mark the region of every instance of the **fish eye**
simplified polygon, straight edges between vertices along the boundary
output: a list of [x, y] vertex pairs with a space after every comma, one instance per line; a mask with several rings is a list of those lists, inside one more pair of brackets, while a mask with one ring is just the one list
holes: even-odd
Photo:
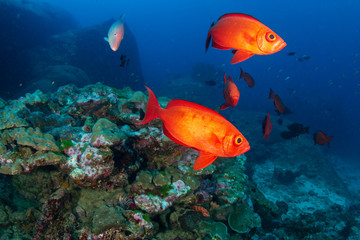
[[274, 33], [270, 32], [269, 31], [266, 35], [266, 40], [270, 42], [272, 42], [276, 40], [276, 37]]
[[242, 140], [241, 136], [237, 136], [235, 139], [235, 145], [240, 145], [241, 144], [243, 140]]

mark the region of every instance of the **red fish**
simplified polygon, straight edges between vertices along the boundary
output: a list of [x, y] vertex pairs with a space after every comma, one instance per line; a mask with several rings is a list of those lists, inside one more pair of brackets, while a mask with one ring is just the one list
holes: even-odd
[[237, 87], [233, 81], [231, 77], [226, 78], [226, 73], [224, 73], [224, 88], [223, 93], [226, 103], [222, 104], [220, 108], [222, 110], [223, 110], [231, 106], [232, 107], [236, 106], [238, 102], [240, 95], [239, 91]]
[[314, 142], [315, 146], [317, 144], [322, 145], [326, 144], [329, 147], [330, 140], [334, 137], [332, 136], [326, 137], [326, 134], [325, 133], [321, 131], [316, 131], [318, 132], [314, 133], [313, 140], [314, 138]]
[[207, 36], [206, 45], [206, 49], [207, 51], [212, 38], [212, 46], [213, 48], [225, 50], [234, 49], [234, 55], [231, 61], [231, 65], [245, 60], [256, 54], [257, 55], [269, 55], [278, 52], [286, 46], [285, 41], [269, 28], [253, 17], [245, 14], [237, 13], [231, 13], [229, 14], [225, 14], [219, 18], [216, 24], [212, 24]]
[[276, 110], [279, 114], [283, 114], [284, 113], [286, 108], [282, 101], [280, 97], [276, 94], [274, 100], [274, 106], [275, 106], [277, 110]]
[[264, 133], [263, 137], [267, 137], [265, 138], [269, 139], [269, 135], [272, 129], [272, 122], [270, 120], [270, 115], [268, 112], [268, 114], [263, 121], [262, 127], [263, 129], [263, 133]]
[[288, 114], [292, 113], [291, 110], [284, 105], [279, 95], [275, 94], [271, 88], [270, 89], [269, 99], [273, 99], [274, 101], [274, 105], [276, 108], [275, 112], [276, 111], [279, 114]]
[[210, 217], [210, 212], [209, 214], [208, 210], [201, 206], [193, 206], [192, 209], [196, 211], [201, 212], [204, 217]]
[[244, 78], [245, 81], [250, 88], [254, 87], [255, 86], [255, 82], [254, 80], [249, 73], [245, 72], [244, 72], [242, 68], [240, 68], [241, 70], [240, 78]]
[[275, 99], [275, 95], [272, 89], [270, 87], [269, 99]]
[[163, 123], [163, 131], [166, 136], [174, 142], [191, 148], [200, 152], [193, 167], [194, 170], [200, 170], [210, 165], [218, 156], [223, 157], [234, 157], [244, 153], [251, 149], [248, 142], [238, 129], [222, 116], [209, 108], [190, 102], [182, 100], [171, 100], [167, 105], [165, 109], [161, 108], [154, 94], [150, 89], [146, 87], [149, 94], [149, 98], [145, 115], [142, 121], [135, 123], [138, 125], [147, 123], [157, 118], [161, 119]]

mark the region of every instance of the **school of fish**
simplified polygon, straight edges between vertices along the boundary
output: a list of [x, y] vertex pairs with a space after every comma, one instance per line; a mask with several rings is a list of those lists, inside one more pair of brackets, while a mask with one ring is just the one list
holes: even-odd
[[[213, 163], [217, 157], [234, 157], [242, 154], [250, 150], [249, 142], [235, 126], [217, 112], [195, 103], [182, 100], [170, 100], [165, 109], [161, 108], [152, 90], [146, 86], [149, 96], [145, 115], [141, 121], [134, 123], [138, 125], [145, 124], [157, 118], [161, 118], [163, 125], [163, 133], [174, 142], [193, 149], [200, 152], [193, 166], [194, 171], [203, 169]], [[233, 56], [230, 63], [235, 64], [246, 60], [254, 55], [269, 55], [280, 51], [287, 45], [283, 39], [268, 27], [250, 15], [239, 13], [230, 13], [221, 16], [216, 23], [212, 23], [208, 33], [205, 46], [206, 52], [211, 44], [214, 49], [227, 50], [232, 50]], [[224, 86], [223, 93], [225, 101], [220, 107], [220, 111], [236, 106], [240, 97], [239, 89], [231, 77], [224, 74]], [[124, 14], [112, 24], [108, 32], [108, 36], [104, 38], [109, 44], [111, 49], [117, 51], [124, 36]], [[285, 106], [279, 95], [270, 89], [269, 99], [273, 100], [278, 115], [291, 113], [290, 109]], [[327, 138], [325, 133], [319, 131], [314, 134], [314, 144], [328, 145], [333, 136]], [[262, 123], [263, 137], [268, 139], [273, 126], [268, 113]], [[255, 84], [255, 79], [241, 68], [239, 79], [243, 78], [249, 88], [253, 88]], [[283, 135], [290, 136], [308, 132], [308, 128], [302, 128], [302, 124], [288, 127], [292, 131]], [[202, 212], [203, 216], [208, 216], [207, 210], [199, 206], [193, 206], [194, 210]], [[120, 66], [124, 67], [129, 61], [122, 55]], [[296, 55], [292, 51], [289, 56]], [[300, 60], [311, 58], [306, 56]], [[283, 121], [280, 118], [279, 123]]]

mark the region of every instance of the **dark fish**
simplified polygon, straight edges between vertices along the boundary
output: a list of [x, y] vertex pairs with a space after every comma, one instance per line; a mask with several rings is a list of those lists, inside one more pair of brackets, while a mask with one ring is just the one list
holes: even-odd
[[290, 131], [299, 135], [301, 134], [308, 133], [309, 133], [309, 128], [311, 127], [304, 127], [302, 124], [298, 123], [294, 123], [287, 126], [287, 127]]
[[211, 86], [216, 86], [216, 81], [213, 80], [209, 80], [205, 82], [206, 85]]
[[254, 87], [255, 83], [254, 79], [253, 79], [249, 73], [244, 72], [242, 68], [240, 68], [241, 71], [240, 78], [244, 78], [245, 81], [250, 88]]
[[285, 139], [290, 139], [298, 136], [296, 133], [288, 131], [284, 131], [280, 133], [281, 137]]
[[312, 58], [310, 56], [306, 56], [302, 58], [305, 60], [310, 60]]
[[121, 61], [120, 66], [120, 67], [124, 67], [128, 65], [130, 61], [129, 57], [128, 59], [126, 55], [122, 54], [120, 58]]
[[296, 55], [296, 52], [291, 52], [287, 53], [288, 56], [292, 56]]
[[305, 60], [302, 58], [298, 58], [296, 59], [300, 62], [303, 62]]
[[314, 138], [314, 142], [315, 146], [317, 144], [322, 145], [326, 144], [329, 147], [330, 140], [334, 137], [332, 136], [326, 137], [326, 134], [325, 133], [321, 131], [316, 131], [318, 132], [314, 133], [313, 140]]

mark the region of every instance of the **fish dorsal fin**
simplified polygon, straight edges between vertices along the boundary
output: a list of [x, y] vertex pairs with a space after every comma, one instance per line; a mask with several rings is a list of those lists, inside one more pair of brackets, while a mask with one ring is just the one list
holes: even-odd
[[126, 14], [122, 13], [119, 18], [119, 20], [123, 21], [125, 16], [125, 15]]
[[104, 37], [104, 40], [108, 42], [108, 37]]
[[226, 74], [227, 73], [224, 73], [224, 84], [225, 86], [227, 81]]
[[200, 170], [207, 167], [208, 166], [217, 158], [217, 156], [213, 154], [205, 152], [199, 152], [199, 154], [196, 160], [195, 161], [193, 168], [194, 171]]
[[228, 13], [230, 14], [225, 14], [221, 16], [218, 20], [230, 17], [248, 18], [249, 19], [259, 22], [260, 22], [260, 21], [253, 17], [249, 15], [240, 13]]
[[234, 53], [234, 55], [232, 59], [231, 60], [231, 64], [235, 64], [236, 63], [241, 62], [249, 58], [255, 54], [253, 54], [247, 51], [240, 50], [236, 50]]
[[174, 99], [170, 101], [169, 102], [166, 107], [166, 109], [168, 109], [172, 107], [181, 106], [197, 109], [205, 112], [209, 112], [209, 113], [217, 115], [225, 119], [224, 117], [215, 111], [213, 110], [198, 104], [191, 102], [183, 100], [175, 99]]

